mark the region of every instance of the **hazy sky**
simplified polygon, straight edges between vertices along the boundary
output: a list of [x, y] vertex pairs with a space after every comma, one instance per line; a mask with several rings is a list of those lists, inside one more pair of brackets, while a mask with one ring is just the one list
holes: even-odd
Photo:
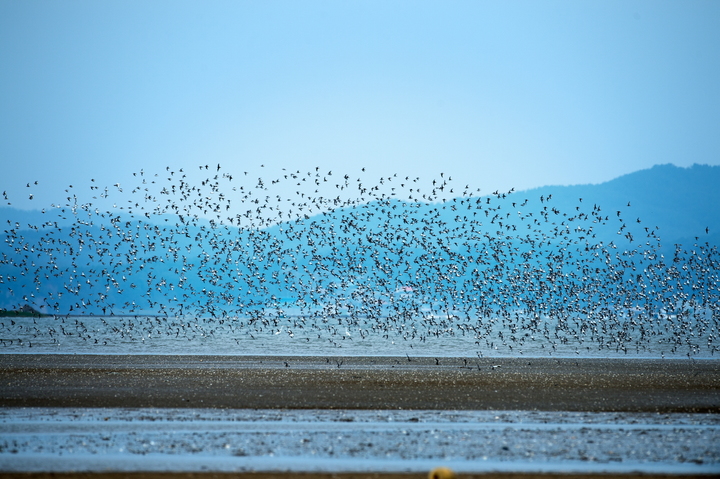
[[[376, 1], [53, 1], [0, 1], [0, 188], [13, 196], [14, 206], [38, 208], [61, 197], [68, 184], [87, 186], [93, 177], [101, 186], [126, 181], [133, 171], [158, 172], [168, 166], [194, 171], [199, 164], [222, 164], [225, 171], [273, 174], [283, 168], [306, 171], [316, 167], [351, 174], [363, 167], [379, 176], [395, 173], [435, 178], [442, 171], [489, 193], [495, 189], [524, 189], [550, 184], [596, 183], [657, 164], [720, 163], [720, 1], [474, 1], [470, 2]], [[25, 184], [39, 181], [34, 202], [28, 201]]]

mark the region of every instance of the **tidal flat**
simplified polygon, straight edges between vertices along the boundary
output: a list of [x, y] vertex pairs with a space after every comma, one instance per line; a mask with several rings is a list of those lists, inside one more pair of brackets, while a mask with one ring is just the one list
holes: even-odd
[[719, 360], [559, 358], [480, 358], [211, 356], [35, 355], [0, 355], [0, 470], [5, 477], [45, 477], [49, 474], [83, 474], [89, 477], [219, 477], [296, 478], [425, 477], [430, 468], [441, 465], [452, 467], [462, 477], [637, 477], [707, 477], [720, 474], [720, 366]]
[[509, 410], [673, 412], [720, 413], [720, 360], [675, 359], [519, 358], [310, 357], [137, 355], [2, 355], [0, 359], [0, 407], [201, 407], [216, 408], [365, 409]]

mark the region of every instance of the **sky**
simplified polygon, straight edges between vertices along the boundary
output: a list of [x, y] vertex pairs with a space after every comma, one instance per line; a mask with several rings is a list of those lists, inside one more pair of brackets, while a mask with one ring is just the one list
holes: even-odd
[[[63, 198], [68, 185], [109, 185], [130, 181], [133, 171], [162, 172], [168, 167], [194, 173], [199, 165], [222, 165], [223, 171], [273, 176], [285, 171], [325, 170], [354, 175], [363, 168], [376, 178], [394, 174], [436, 178], [442, 172], [485, 192], [553, 185], [600, 183], [659, 163], [720, 165], [720, 1], [387, 1], [83, 1], [2, 0], [0, 6], [0, 187], [17, 208], [39, 208]], [[24, 187], [37, 181], [32, 201]]]

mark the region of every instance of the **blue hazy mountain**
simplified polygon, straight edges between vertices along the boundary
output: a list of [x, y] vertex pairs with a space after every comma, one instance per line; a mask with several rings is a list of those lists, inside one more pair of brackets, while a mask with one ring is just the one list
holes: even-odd
[[529, 190], [522, 194], [529, 196], [553, 195], [559, 210], [566, 211], [574, 209], [579, 198], [583, 198], [583, 203], [593, 203], [599, 205], [609, 216], [615, 216], [618, 210], [629, 221], [641, 220], [643, 227], [657, 228], [658, 234], [666, 244], [680, 243], [693, 244], [697, 235], [699, 241], [720, 245], [720, 166], [696, 165], [686, 168], [666, 164], [635, 172], [598, 185], [550, 186]]
[[[224, 314], [229, 313], [253, 314], [286, 301], [312, 309], [332, 303], [355, 307], [364, 314], [377, 314], [389, 301], [413, 311], [417, 302], [455, 309], [486, 311], [512, 303], [543, 312], [586, 308], [588, 304], [613, 301], [636, 304], [648, 288], [673, 294], [693, 283], [706, 284], [702, 267], [695, 268], [707, 251], [720, 244], [720, 215], [715, 205], [720, 204], [720, 167], [697, 165], [688, 168], [660, 165], [596, 185], [551, 186], [520, 192], [498, 192], [485, 196], [465, 195], [436, 203], [381, 198], [261, 227], [239, 228], [233, 224], [180, 215], [145, 217], [96, 211], [91, 205], [30, 211], [0, 208], [4, 234], [0, 263], [0, 307], [13, 308], [28, 304], [47, 312], [114, 313], [131, 312]], [[669, 289], [663, 282], [665, 269], [676, 272], [672, 259], [690, 263], [687, 276], [678, 275]], [[631, 273], [638, 270], [648, 273], [641, 281]]]

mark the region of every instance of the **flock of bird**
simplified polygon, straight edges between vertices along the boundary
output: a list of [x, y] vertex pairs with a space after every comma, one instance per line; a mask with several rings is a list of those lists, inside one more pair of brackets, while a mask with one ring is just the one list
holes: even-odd
[[[459, 189], [446, 174], [427, 183], [416, 177], [392, 175], [373, 182], [327, 171], [284, 171], [266, 179], [228, 173], [220, 166], [203, 165], [192, 173], [170, 168], [153, 175], [142, 170], [132, 175], [133, 184], [100, 187], [93, 179], [87, 191], [69, 185], [65, 202], [41, 209], [44, 220], [35, 224], [7, 220], [0, 264], [0, 297], [14, 309], [26, 304], [54, 316], [102, 315], [108, 323], [123, 321], [117, 332], [129, 331], [124, 323], [152, 318], [193, 318], [166, 328], [166, 334], [187, 335], [192, 321], [235, 322], [249, 335], [276, 332], [279, 319], [290, 318], [296, 329], [329, 329], [328, 324], [358, 330], [360, 336], [398, 330], [405, 338], [426, 341], [435, 336], [460, 334], [474, 337], [479, 350], [499, 344], [510, 349], [531, 339], [545, 342], [549, 349], [569, 338], [602, 350], [646, 350], [650, 344], [663, 344], [668, 353], [715, 353], [720, 315], [720, 258], [716, 247], [708, 244], [678, 245], [667, 258], [657, 231], [638, 220], [626, 221], [622, 211], [605, 212], [601, 205], [578, 202], [573, 211], [559, 211], [552, 197], [526, 198], [513, 190], [482, 196], [468, 185]], [[37, 182], [26, 184], [32, 200]], [[53, 333], [36, 329], [39, 336]]]

